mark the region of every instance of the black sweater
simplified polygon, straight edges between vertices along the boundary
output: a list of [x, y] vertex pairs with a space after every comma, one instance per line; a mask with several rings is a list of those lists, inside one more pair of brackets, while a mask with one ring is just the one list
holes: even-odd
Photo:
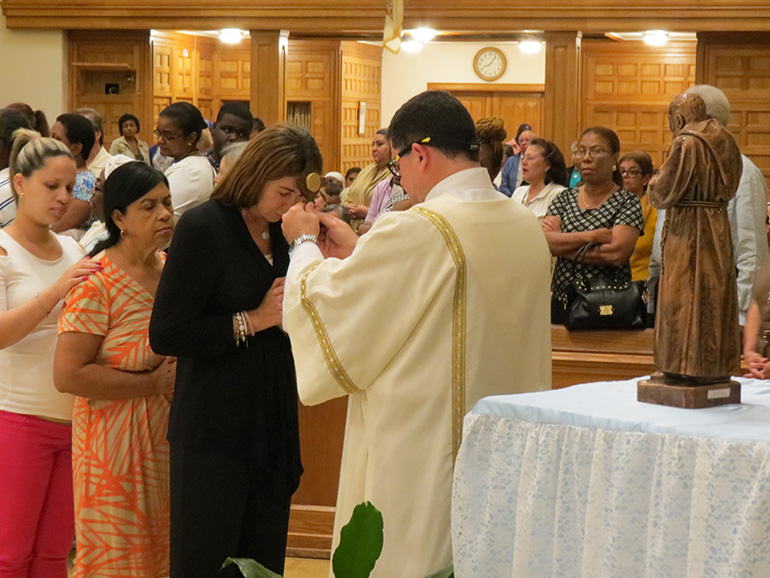
[[183, 214], [177, 226], [159, 285], [150, 323], [150, 340], [153, 352], [178, 357], [175, 391], [170, 414], [168, 437], [170, 443], [250, 456], [265, 473], [283, 473], [292, 492], [298, 484], [302, 469], [299, 450], [296, 383], [289, 339], [279, 327], [271, 327], [249, 338], [248, 344], [235, 345], [232, 317], [234, 313], [258, 307], [275, 278], [285, 276], [288, 265], [288, 246], [281, 232], [280, 222], [269, 225], [274, 265], [268, 262], [254, 242], [238, 210], [211, 200]]

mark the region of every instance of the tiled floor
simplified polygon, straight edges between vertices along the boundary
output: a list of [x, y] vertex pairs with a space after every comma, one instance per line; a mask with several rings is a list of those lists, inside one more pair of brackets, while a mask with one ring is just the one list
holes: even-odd
[[[329, 573], [330, 564], [330, 560], [322, 560], [295, 558], [286, 558], [286, 564], [284, 578], [327, 578]], [[69, 571], [71, 577], [71, 565]]]

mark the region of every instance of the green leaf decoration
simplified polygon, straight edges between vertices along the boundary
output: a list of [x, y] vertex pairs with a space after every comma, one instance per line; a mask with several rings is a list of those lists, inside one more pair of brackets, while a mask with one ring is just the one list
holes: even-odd
[[238, 567], [242, 575], [246, 578], [282, 578], [280, 575], [273, 572], [254, 560], [249, 558], [234, 558], [228, 557], [223, 564], [222, 569], [232, 564], [236, 564]]
[[356, 506], [350, 521], [341, 531], [340, 543], [333, 555], [332, 568], [336, 578], [368, 578], [383, 549], [383, 520], [382, 515], [369, 501]]
[[426, 578], [454, 578], [453, 565], [427, 576]]

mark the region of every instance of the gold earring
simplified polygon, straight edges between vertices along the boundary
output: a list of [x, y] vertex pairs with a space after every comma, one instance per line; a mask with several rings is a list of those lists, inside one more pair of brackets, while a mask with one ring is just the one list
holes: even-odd
[[614, 164], [612, 168], [612, 170], [614, 173], [617, 169], [617, 165]]

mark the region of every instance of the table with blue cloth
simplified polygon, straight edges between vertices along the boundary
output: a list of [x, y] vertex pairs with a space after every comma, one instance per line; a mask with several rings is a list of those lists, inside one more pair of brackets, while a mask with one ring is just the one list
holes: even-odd
[[558, 390], [481, 399], [465, 418], [463, 443], [457, 458], [454, 476], [452, 527], [455, 569], [458, 578], [545, 578], [549, 577], [618, 578], [770, 577], [770, 381], [742, 379], [742, 404], [695, 410], [666, 407], [636, 402], [636, 379], [628, 381], [591, 383]]

